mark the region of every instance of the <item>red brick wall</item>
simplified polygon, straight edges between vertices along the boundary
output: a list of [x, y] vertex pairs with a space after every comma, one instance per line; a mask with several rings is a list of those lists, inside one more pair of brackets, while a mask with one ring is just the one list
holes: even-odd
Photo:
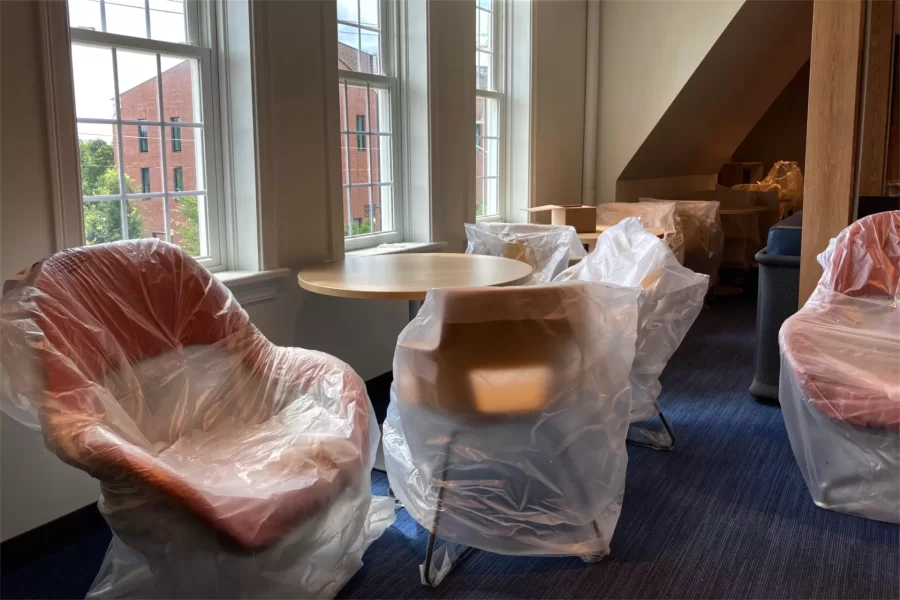
[[[161, 141], [161, 127], [148, 125], [148, 152], [140, 152], [137, 125], [123, 125], [123, 157], [124, 171], [135, 191], [141, 192], [141, 168], [150, 168], [150, 192], [163, 192]], [[194, 122], [192, 72], [190, 61], [186, 60], [162, 73], [164, 120], [168, 121], [177, 116], [181, 122]], [[180, 153], [173, 151], [172, 127], [165, 126], [165, 151], [168, 191], [174, 191], [174, 168], [181, 167], [183, 176], [183, 190], [197, 189], [197, 167], [195, 145], [196, 129], [187, 127], [180, 127], [182, 144]], [[156, 77], [121, 93], [120, 103], [122, 119], [141, 120], [159, 120], [157, 96], [157, 80]], [[148, 237], [165, 232], [163, 198], [130, 201], [143, 217], [142, 237]], [[169, 199], [170, 224], [174, 231], [182, 219], [178, 210], [178, 200]], [[171, 241], [177, 244], [181, 241], [176, 234]]]
[[[381, 169], [382, 151], [379, 136], [363, 136], [364, 148], [359, 148], [357, 136], [352, 133], [348, 136], [342, 136], [341, 151], [342, 184], [354, 184], [387, 181], [390, 174], [386, 172], [383, 180]], [[364, 130], [375, 131], [386, 127], [386, 123], [381, 124], [376, 91], [372, 90], [367, 93], [365, 88], [350, 86], [346, 89], [341, 85], [339, 93], [341, 130], [357, 131], [357, 117], [361, 115], [366, 120]], [[345, 211], [344, 226], [348, 224], [351, 218], [363, 222], [368, 216], [371, 189], [371, 202], [376, 224], [376, 231], [381, 229], [382, 221], [382, 190], [378, 187], [371, 188], [350, 188], [351, 211], [349, 216]], [[345, 207], [347, 203], [347, 191], [345, 188], [343, 201]], [[368, 112], [366, 108], [366, 99], [368, 95], [369, 101]], [[369, 163], [371, 159], [371, 181], [369, 175]]]

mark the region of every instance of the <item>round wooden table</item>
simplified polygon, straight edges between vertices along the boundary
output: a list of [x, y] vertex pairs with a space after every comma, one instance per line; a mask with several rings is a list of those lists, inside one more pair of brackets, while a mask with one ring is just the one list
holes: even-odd
[[[429, 288], [496, 286], [514, 285], [528, 281], [534, 271], [530, 265], [512, 259], [479, 255], [436, 253], [410, 253], [355, 257], [314, 266], [301, 270], [298, 274], [298, 283], [304, 290], [330, 296], [364, 299], [392, 299], [409, 301], [409, 318], [414, 319]], [[384, 471], [383, 449], [379, 443], [374, 469]]]
[[428, 289], [437, 288], [517, 285], [531, 278], [533, 268], [526, 263], [506, 258], [478, 255], [443, 253], [408, 253], [355, 257], [314, 266], [301, 270], [298, 274], [298, 283], [305, 290], [320, 294], [348, 298], [405, 300], [415, 302], [416, 306], [411, 306], [411, 318], [418, 309], [418, 303], [425, 299]]

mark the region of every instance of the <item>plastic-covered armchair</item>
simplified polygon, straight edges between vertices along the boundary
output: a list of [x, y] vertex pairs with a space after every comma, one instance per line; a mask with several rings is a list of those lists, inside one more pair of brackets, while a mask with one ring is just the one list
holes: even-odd
[[485, 222], [474, 224], [466, 224], [467, 246], [466, 253], [496, 256], [514, 259], [527, 263], [534, 269], [532, 284], [547, 284], [568, 266], [571, 258], [579, 259], [587, 255], [573, 227], [565, 225], [519, 224], [509, 223]]
[[[683, 265], [695, 272], [710, 276], [710, 290], [718, 282], [718, 271], [722, 261], [724, 248], [724, 233], [720, 214], [720, 203], [716, 201], [688, 200], [675, 200], [675, 224], [684, 237], [684, 256]], [[661, 202], [670, 202], [667, 200], [640, 198], [640, 203]]]
[[34, 266], [17, 288], [4, 296], [2, 306], [2, 357], [5, 411], [43, 431], [46, 446], [66, 462], [101, 480], [100, 509], [115, 535], [89, 595], [157, 597], [333, 596], [361, 565], [362, 552], [394, 519], [388, 499], [372, 500], [369, 477], [379, 434], [363, 382], [345, 363], [323, 353], [273, 346], [253, 325], [226, 288], [193, 259], [174, 246], [157, 240], [139, 240], [66, 250]]
[[430, 532], [426, 557], [422, 570], [423, 584], [436, 585], [456, 563], [453, 544], [447, 543], [435, 552], [435, 537], [492, 552], [516, 555], [572, 555], [595, 561], [606, 554], [621, 509], [627, 455], [625, 447], [631, 397], [629, 380], [637, 323], [637, 291], [613, 286], [574, 282], [526, 287], [430, 290], [421, 311], [400, 335], [394, 361], [394, 387], [383, 434], [386, 467], [392, 489], [412, 517]]
[[665, 436], [642, 427], [632, 427], [631, 442], [659, 449], [671, 449], [674, 445], [674, 434], [658, 403], [661, 387], [659, 377], [701, 310], [709, 282], [709, 276], [696, 273], [681, 265], [667, 245], [645, 229], [637, 218], [628, 218], [600, 235], [595, 249], [582, 261], [560, 274], [556, 281], [581, 280], [622, 286], [639, 292], [640, 307], [635, 359], [631, 371], [633, 394], [631, 422], [639, 422], [659, 416], [665, 429]]
[[832, 240], [826, 250], [817, 257], [824, 271], [813, 294], [800, 310], [784, 322], [779, 335], [782, 358], [779, 386], [779, 398], [792, 449], [814, 503], [823, 508], [889, 522], [900, 522], [900, 310], [897, 303], [900, 298], [900, 211], [875, 214], [853, 223]]
[[679, 262], [683, 262], [685, 254], [684, 237], [677, 224], [675, 203], [671, 201], [660, 201], [655, 203], [623, 202], [604, 203], [597, 206], [597, 219], [598, 225], [604, 225], [613, 226], [628, 218], [634, 217], [638, 218], [644, 227], [660, 229], [664, 232], [663, 239], [675, 255]]

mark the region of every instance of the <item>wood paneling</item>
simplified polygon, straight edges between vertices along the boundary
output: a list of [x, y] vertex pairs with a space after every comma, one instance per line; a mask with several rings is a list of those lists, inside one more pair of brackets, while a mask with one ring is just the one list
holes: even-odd
[[861, 126], [859, 188], [859, 194], [868, 196], [881, 195], [884, 189], [886, 140], [888, 127], [889, 106], [893, 44], [893, 22], [894, 2], [890, 0], [872, 0], [869, 20], [869, 35], [868, 39], [863, 113]]
[[855, 191], [857, 155], [857, 130], [860, 98], [859, 87], [862, 63], [866, 6], [864, 0], [849, 0], [838, 2], [816, 0], [814, 6], [810, 70], [807, 146], [799, 305], [804, 304], [821, 276], [821, 270], [816, 261], [816, 255], [826, 248], [830, 239], [850, 223]]

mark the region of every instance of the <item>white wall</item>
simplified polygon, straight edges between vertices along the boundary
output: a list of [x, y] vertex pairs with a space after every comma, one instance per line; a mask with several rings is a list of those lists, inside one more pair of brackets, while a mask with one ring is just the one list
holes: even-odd
[[534, 143], [532, 147], [532, 197], [534, 205], [580, 203], [582, 196], [582, 180], [584, 127], [586, 34], [587, 2], [583, 0], [536, 0], [533, 5], [532, 44], [532, 130]]
[[669, 0], [662, 2], [651, 0], [603, 0], [601, 8], [596, 178], [596, 202], [613, 202], [616, 195], [616, 182], [623, 170], [743, 3], [743, 0]]
[[[0, 280], [4, 280], [29, 265], [54, 251], [53, 213], [48, 175], [48, 150], [41, 69], [37, 5], [27, 2], [0, 2], [0, 180]], [[27, 429], [3, 414], [0, 432], [0, 539], [6, 539], [89, 503], [98, 497], [99, 487], [93, 479], [63, 463], [44, 448], [40, 433]]]

